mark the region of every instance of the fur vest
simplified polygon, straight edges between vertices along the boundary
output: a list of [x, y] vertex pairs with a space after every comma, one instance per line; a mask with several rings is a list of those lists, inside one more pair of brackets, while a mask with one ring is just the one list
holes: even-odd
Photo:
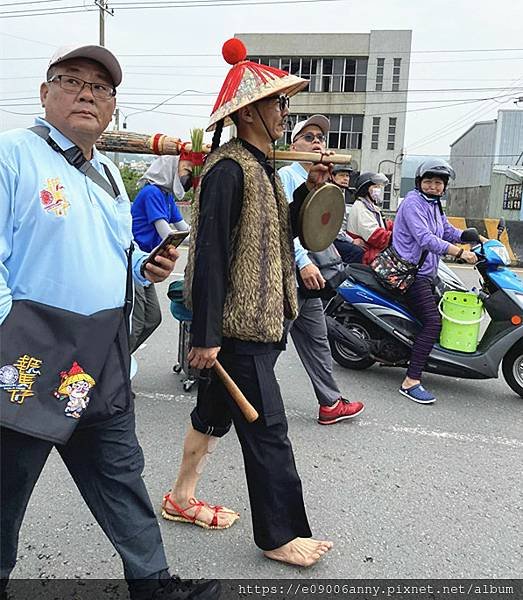
[[275, 173], [275, 187], [271, 182], [264, 168], [248, 150], [244, 148], [239, 140], [233, 139], [214, 151], [207, 159], [193, 204], [191, 228], [194, 233], [191, 237], [188, 260], [185, 275], [186, 305], [191, 306], [192, 285], [196, 241], [199, 217], [199, 198], [202, 181], [213, 166], [221, 160], [231, 159], [238, 163], [242, 169], [244, 178], [244, 195], [239, 220], [232, 234], [231, 257], [227, 290], [223, 313], [222, 336], [230, 338], [259, 342], [277, 342], [282, 339], [284, 318], [295, 319], [297, 315], [297, 302], [294, 259], [288, 204], [279, 176]]

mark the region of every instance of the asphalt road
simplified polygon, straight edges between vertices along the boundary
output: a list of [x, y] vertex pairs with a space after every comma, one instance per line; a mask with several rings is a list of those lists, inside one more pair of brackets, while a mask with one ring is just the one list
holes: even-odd
[[[276, 578], [513, 578], [522, 576], [522, 470], [523, 446], [522, 423], [523, 400], [514, 394], [503, 380], [471, 381], [427, 375], [425, 382], [439, 399], [433, 406], [420, 406], [397, 394], [403, 371], [375, 366], [363, 372], [352, 372], [335, 365], [335, 376], [345, 397], [364, 401], [367, 410], [355, 420], [324, 428], [316, 423], [317, 405], [309, 382], [292, 345], [279, 359], [277, 373], [286, 403], [290, 434], [303, 484], [308, 515], [315, 536], [332, 540], [335, 545], [328, 557], [309, 570], [292, 568], [264, 559], [252, 540], [249, 504], [239, 446], [234, 431], [219, 443], [202, 479], [200, 496], [210, 502], [235, 508], [242, 517], [229, 531], [205, 531], [195, 526], [162, 521], [161, 526], [171, 569], [185, 577]], [[121, 562], [84, 504], [57, 453], [53, 452], [33, 494], [20, 536], [19, 560], [13, 578], [122, 578]], [[179, 465], [183, 437], [195, 399], [194, 392], [186, 394], [172, 368], [177, 358], [177, 324], [168, 312], [165, 283], [158, 288], [163, 303], [164, 323], [137, 354], [139, 370], [132, 384], [136, 392], [137, 429], [146, 457], [145, 481], [157, 509]], [[459, 272], [469, 283], [473, 276], [470, 268], [461, 267]]]

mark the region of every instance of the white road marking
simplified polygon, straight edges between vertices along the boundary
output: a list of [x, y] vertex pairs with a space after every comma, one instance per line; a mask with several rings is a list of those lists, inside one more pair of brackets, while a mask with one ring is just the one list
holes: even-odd
[[481, 434], [467, 433], [462, 433], [440, 430], [428, 430], [421, 427], [411, 427], [396, 425], [386, 425], [375, 420], [371, 421], [362, 420], [356, 423], [360, 426], [380, 426], [384, 431], [394, 433], [404, 433], [418, 436], [452, 440], [460, 442], [473, 443], [480, 443], [490, 445], [497, 445], [508, 446], [514, 448], [523, 448], [523, 440], [512, 438], [508, 438], [501, 436], [490, 436]]
[[[366, 420], [361, 418], [351, 422], [351, 426], [368, 427], [378, 427], [383, 431], [387, 433], [395, 433], [413, 435], [415, 436], [469, 443], [478, 443], [489, 445], [507, 446], [513, 448], [523, 448], [523, 441], [515, 438], [509, 438], [501, 436], [491, 436], [482, 434], [468, 433], [462, 433], [440, 430], [430, 430], [415, 426], [411, 427], [400, 425], [389, 424], [389, 425], [375, 419]], [[195, 399], [195, 395], [190, 393], [184, 394], [178, 394], [152, 393], [138, 392], [137, 396], [164, 402], [166, 401], [180, 403], [194, 403]], [[286, 409], [287, 417], [295, 417], [302, 421], [310, 422], [313, 427], [316, 419], [301, 411], [294, 408]], [[331, 426], [341, 430], [344, 426], [342, 423]]]

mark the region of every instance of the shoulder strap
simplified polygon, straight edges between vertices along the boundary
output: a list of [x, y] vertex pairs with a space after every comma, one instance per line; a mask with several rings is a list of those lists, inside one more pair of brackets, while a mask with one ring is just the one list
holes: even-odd
[[423, 251], [417, 264], [417, 269], [419, 270], [425, 261], [426, 258], [428, 254], [428, 250], [423, 250]]
[[[114, 199], [115, 199], [121, 194], [115, 180], [107, 164], [101, 163], [109, 180], [109, 182], [102, 176], [84, 156], [79, 147], [75, 146], [65, 151], [51, 138], [49, 129], [44, 126], [35, 126], [28, 129], [46, 141], [51, 148], [63, 156], [69, 164], [81, 171], [85, 176], [90, 178], [93, 182], [103, 189]], [[126, 327], [129, 335], [129, 321], [133, 303], [132, 257], [134, 246], [132, 240], [130, 246], [127, 252], [127, 262], [126, 285], [124, 313]]]
[[109, 180], [109, 182], [95, 169], [90, 161], [86, 159], [78, 146], [74, 146], [64, 151], [51, 137], [49, 129], [44, 126], [35, 126], [28, 129], [46, 141], [51, 148], [63, 156], [69, 164], [76, 168], [100, 187], [114, 199], [120, 195], [119, 189], [107, 165], [101, 163]]
[[126, 285], [125, 300], [124, 313], [126, 322], [126, 326], [129, 336], [130, 334], [130, 317], [132, 310], [133, 306], [134, 294], [133, 286], [132, 263], [132, 257], [134, 249], [134, 244], [131, 240], [130, 246], [127, 252], [127, 262]]

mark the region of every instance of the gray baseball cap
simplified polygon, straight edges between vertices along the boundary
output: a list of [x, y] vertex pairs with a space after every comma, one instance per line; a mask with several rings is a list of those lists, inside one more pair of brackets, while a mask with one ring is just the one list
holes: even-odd
[[53, 66], [67, 60], [74, 58], [86, 58], [98, 62], [106, 68], [110, 75], [114, 86], [117, 87], [122, 82], [122, 72], [120, 64], [112, 52], [102, 46], [96, 45], [78, 45], [72, 45], [62, 46], [57, 49], [51, 58], [48, 66], [48, 70]]
[[316, 114], [303, 121], [297, 122], [292, 131], [291, 136], [291, 142], [294, 142], [296, 138], [304, 128], [308, 126], [315, 125], [320, 128], [324, 135], [327, 136], [330, 126], [330, 122], [328, 118], [323, 115]]

